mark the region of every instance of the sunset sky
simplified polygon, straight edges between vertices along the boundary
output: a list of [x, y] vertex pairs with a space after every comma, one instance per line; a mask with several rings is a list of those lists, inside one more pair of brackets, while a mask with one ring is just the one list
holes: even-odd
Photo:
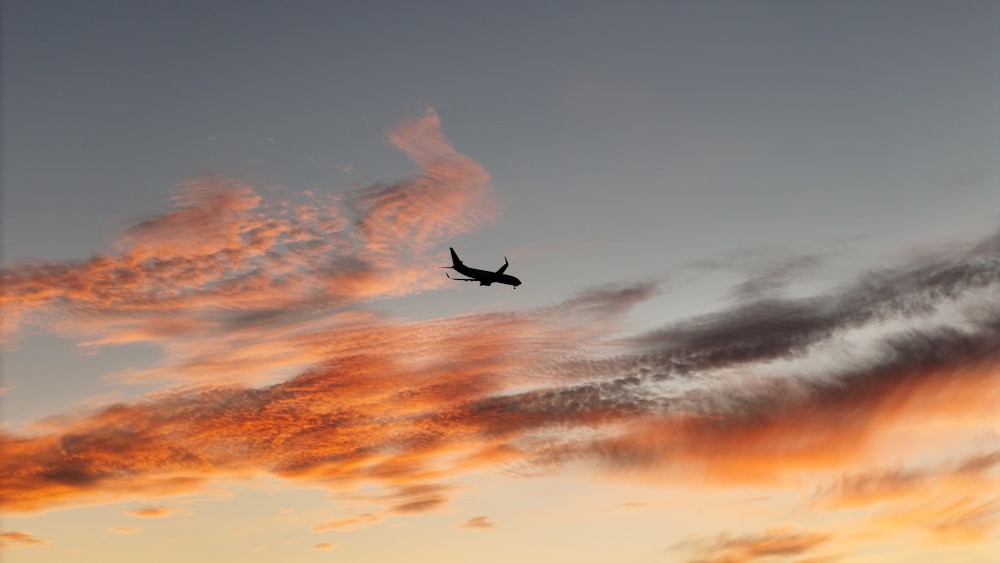
[[[572, 562], [994, 561], [1000, 546], [1000, 3], [993, 1], [413, 2], [3, 0], [2, 105], [0, 548], [3, 562], [413, 561]], [[471, 266], [494, 270], [507, 258], [520, 288], [454, 282], [444, 276], [450, 246]]]

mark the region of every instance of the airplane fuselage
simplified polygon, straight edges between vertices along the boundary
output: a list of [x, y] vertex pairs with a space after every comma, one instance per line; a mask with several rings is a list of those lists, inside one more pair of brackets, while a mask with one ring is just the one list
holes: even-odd
[[494, 283], [510, 285], [515, 287], [521, 284], [520, 280], [513, 276], [506, 274], [493, 272], [470, 267], [461, 264], [453, 267], [454, 270], [461, 274], [474, 279], [484, 286], [488, 286]]
[[451, 269], [467, 277], [465, 278], [450, 278], [459, 281], [471, 281], [478, 282], [483, 286], [489, 286], [495, 283], [510, 285], [515, 288], [521, 284], [521, 281], [515, 277], [504, 273], [508, 266], [506, 256], [504, 265], [500, 267], [497, 271], [489, 271], [467, 266], [462, 262], [453, 248], [451, 248], [452, 266], [443, 267]]

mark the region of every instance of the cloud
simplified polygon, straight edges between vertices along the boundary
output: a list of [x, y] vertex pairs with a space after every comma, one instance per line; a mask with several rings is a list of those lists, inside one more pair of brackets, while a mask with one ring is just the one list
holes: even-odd
[[447, 502], [448, 498], [444, 496], [439, 495], [435, 496], [430, 496], [397, 504], [391, 508], [391, 512], [399, 514], [408, 514], [426, 512], [432, 511]]
[[989, 316], [996, 315], [995, 302], [989, 300], [990, 291], [997, 286], [1000, 266], [995, 255], [1000, 247], [999, 235], [953, 254], [871, 273], [853, 284], [829, 294], [797, 299], [762, 298], [743, 303], [723, 312], [703, 316], [643, 335], [635, 340], [637, 344], [664, 354], [681, 369], [698, 370], [759, 361], [769, 361], [803, 355], [812, 347], [846, 332], [890, 322], [916, 321], [956, 302], [964, 297], [985, 307], [983, 322], [989, 327]]
[[444, 136], [436, 113], [429, 108], [420, 119], [403, 122], [388, 134], [391, 144], [411, 157], [419, 169], [411, 176], [388, 184], [377, 184], [343, 195], [291, 194], [279, 187], [257, 189], [240, 180], [218, 175], [195, 179], [180, 186], [169, 211], [151, 217], [125, 230], [110, 252], [73, 262], [25, 262], [0, 269], [0, 303], [4, 308], [4, 340], [9, 344], [27, 329], [49, 329], [77, 338], [89, 347], [145, 342], [168, 346], [168, 362], [145, 376], [176, 378], [233, 378], [247, 367], [227, 337], [238, 328], [258, 344], [272, 370], [259, 370], [271, 374], [306, 366], [315, 356], [262, 349], [285, 345], [268, 337], [260, 324], [284, 324], [292, 333], [300, 326], [315, 327], [319, 310], [329, 314], [369, 300], [421, 291], [443, 285], [427, 252], [444, 240], [465, 233], [496, 216], [489, 176], [478, 163], [456, 151]]
[[[622, 312], [606, 303], [635, 302], [636, 288], [627, 287], [587, 294], [550, 308], [524, 313], [488, 313], [420, 323], [362, 322], [336, 333], [323, 333], [328, 359], [325, 364], [279, 383], [257, 388], [214, 386], [159, 392], [139, 401], [117, 404], [54, 426], [51, 433], [28, 436], [0, 434], [6, 453], [0, 495], [5, 507], [36, 510], [62, 503], [125, 498], [139, 490], [162, 494], [193, 490], [217, 477], [263, 471], [289, 479], [321, 482], [332, 488], [350, 488], [360, 481], [374, 479], [398, 491], [382, 501], [395, 512], [414, 512], [443, 505], [445, 488], [428, 489], [425, 484], [487, 464], [521, 458], [521, 448], [507, 442], [534, 426], [547, 424], [543, 413], [527, 415], [506, 409], [503, 393], [509, 384], [539, 385], [531, 370], [548, 359], [573, 353], [607, 322], [608, 311]], [[522, 397], [546, 397], [543, 392], [528, 392]]]
[[174, 509], [166, 507], [151, 506], [149, 507], [144, 507], [131, 510], [125, 513], [131, 516], [142, 518], [163, 518], [172, 515], [175, 511]]
[[985, 499], [974, 491], [969, 495], [955, 499], [940, 496], [902, 506], [872, 518], [871, 524], [878, 527], [887, 533], [914, 530], [921, 530], [935, 542], [946, 545], [953, 544], [974, 543], [987, 539], [995, 530], [1000, 519], [1000, 495]]
[[49, 540], [37, 538], [28, 533], [15, 531], [9, 532], [0, 532], [0, 550], [10, 549], [18, 547], [35, 547], [49, 544]]
[[484, 515], [471, 518], [462, 523], [464, 527], [472, 529], [488, 529], [495, 528], [497, 525], [487, 516]]
[[1000, 496], [985, 501], [981, 501], [969, 496], [936, 511], [936, 516], [932, 531], [947, 541], [978, 541], [985, 538], [992, 532], [1000, 518]]
[[[840, 483], [821, 490], [814, 509], [835, 511], [837, 504], [886, 507], [885, 519], [901, 526], [936, 526], [951, 536], [979, 537], [994, 524], [992, 499], [955, 484], [944, 498], [920, 498], [923, 485], [981, 480], [996, 464], [995, 453], [967, 453], [961, 462], [874, 472], [869, 461], [899, 433], [946, 427], [957, 435], [997, 424], [1000, 401], [1000, 236], [873, 272], [815, 296], [791, 298], [765, 291], [817, 266], [817, 257], [787, 260], [736, 287], [738, 298], [729, 308], [622, 339], [620, 321], [661, 291], [658, 282], [633, 282], [593, 288], [538, 309], [476, 313], [422, 321], [403, 320], [368, 308], [379, 299], [440, 287], [435, 247], [492, 220], [498, 214], [484, 167], [456, 151], [443, 134], [437, 114], [430, 111], [391, 130], [388, 141], [417, 165], [412, 176], [338, 196], [288, 193], [280, 187], [255, 188], [233, 178], [210, 176], [182, 185], [170, 209], [126, 229], [112, 250], [78, 262], [17, 263], [0, 272], [0, 302], [15, 331], [50, 330], [74, 337], [87, 349], [146, 341], [163, 347], [163, 363], [114, 375], [120, 380], [184, 382], [132, 400], [64, 414], [25, 431], [0, 431], [0, 508], [14, 513], [127, 500], [149, 501], [198, 491], [233, 477], [271, 476], [377, 506], [359, 514], [315, 525], [315, 531], [339, 530], [439, 509], [455, 494], [451, 479], [490, 468], [553, 472], [568, 463], [584, 463], [617, 476], [692, 481], [705, 486], [764, 484], [794, 487], [813, 474], [849, 474]], [[789, 553], [821, 536], [779, 532], [718, 540], [715, 552], [741, 557]], [[922, 518], [898, 518], [897, 502], [913, 502]], [[131, 516], [166, 516], [167, 509], [147, 506]], [[375, 483], [384, 493], [360, 498], [359, 487]]]
[[133, 535], [141, 533], [139, 529], [132, 527], [112, 527], [107, 530], [113, 533]]
[[865, 507], [882, 504], [900, 499], [907, 499], [948, 488], [953, 489], [959, 488], [963, 489], [974, 488], [984, 491], [988, 490], [990, 482], [995, 479], [988, 473], [995, 467], [1000, 466], [1000, 450], [988, 453], [972, 455], [956, 463], [950, 461], [936, 466], [912, 468], [898, 468], [887, 471], [846, 475], [832, 485], [817, 492], [816, 501], [819, 505], [834, 509]]
[[494, 218], [498, 210], [491, 194], [490, 177], [481, 165], [456, 151], [443, 134], [438, 116], [434, 110], [428, 109], [420, 119], [405, 121], [388, 134], [389, 142], [404, 153], [420, 167], [421, 173], [403, 182], [372, 186], [353, 195], [353, 203], [360, 211], [357, 226], [365, 239], [367, 249], [381, 253], [399, 246], [426, 248], [431, 243], [467, 233]]
[[795, 531], [785, 528], [769, 529], [762, 534], [748, 534], [734, 537], [727, 534], [721, 534], [714, 540], [689, 542], [681, 547], [696, 551], [696, 556], [689, 561], [698, 562], [731, 563], [781, 559], [801, 556], [813, 552], [831, 539], [830, 535]]
[[[173, 198], [177, 206], [173, 211], [153, 218], [129, 228], [117, 245], [124, 250], [124, 257], [139, 263], [155, 258], [173, 260], [195, 257], [210, 256], [216, 253], [226, 253], [237, 256], [244, 251], [245, 243], [249, 242], [253, 247], [253, 236], [260, 233], [247, 233], [249, 227], [263, 227], [253, 224], [251, 220], [259, 218], [248, 213], [260, 206], [261, 198], [251, 187], [233, 178], [212, 176], [185, 183]], [[245, 240], [245, 234], [251, 234], [250, 240]]]
[[930, 370], [913, 372], [898, 368], [863, 371], [820, 385], [784, 382], [746, 380], [742, 388], [721, 396], [700, 391], [688, 394], [677, 403], [692, 407], [688, 414], [664, 414], [631, 421], [619, 435], [595, 440], [585, 453], [598, 457], [610, 468], [619, 471], [637, 471], [666, 478], [688, 477], [717, 483], [787, 485], [800, 479], [802, 472], [854, 466], [872, 457], [894, 429], [934, 421], [960, 428], [982, 427], [997, 417], [989, 412], [997, 406], [997, 373], [975, 369], [968, 371]]
[[328, 521], [312, 526], [313, 531], [319, 532], [331, 530], [345, 530], [357, 527], [381, 522], [383, 518], [377, 514], [373, 513], [363, 513], [356, 516], [349, 517]]
[[947, 460], [938, 464], [846, 475], [834, 483], [817, 491], [812, 505], [818, 509], [839, 511], [864, 509], [875, 513], [862, 525], [866, 529], [878, 529], [884, 538], [898, 532], [920, 531], [932, 542], [943, 544], [974, 543], [987, 538], [1000, 522], [1000, 480], [992, 471], [1000, 462], [1000, 451], [969, 455], [959, 461]]
[[[330, 328], [285, 335], [326, 362], [287, 380], [263, 387], [205, 386], [158, 393], [142, 400], [110, 406], [34, 436], [1, 435], [10, 466], [0, 481], [0, 499], [8, 510], [38, 510], [62, 504], [164, 495], [197, 488], [217, 478], [259, 471], [344, 491], [371, 479], [397, 492], [378, 500], [390, 515], [435, 509], [447, 502], [447, 488], [413, 489], [499, 463], [554, 467], [567, 460], [586, 460], [613, 470], [732, 483], [781, 482], [804, 471], [844, 467], [864, 460], [886, 430], [907, 420], [950, 419], [973, 425], [995, 419], [1000, 330], [995, 307], [977, 294], [995, 283], [997, 266], [977, 251], [949, 264], [905, 268], [874, 275], [840, 293], [801, 302], [739, 305], [732, 311], [662, 329], [627, 341], [613, 356], [591, 355], [623, 314], [656, 293], [656, 285], [634, 284], [591, 290], [537, 311], [477, 314], [410, 324], [377, 316], [351, 316]], [[842, 339], [859, 325], [867, 331], [893, 321], [900, 329], [873, 332], [861, 353]], [[795, 362], [819, 356], [810, 366]]]
[[313, 545], [313, 550], [323, 551], [336, 549], [338, 547], [334, 544], [330, 543], [320, 543]]
[[[418, 483], [393, 485], [387, 493], [378, 495], [363, 495], [344, 493], [344, 499], [367, 504], [375, 503], [386, 507], [379, 512], [366, 512], [355, 515], [323, 522], [312, 526], [312, 530], [318, 532], [333, 530], [342, 531], [378, 523], [392, 517], [435, 511], [448, 502], [449, 498], [446, 493], [454, 487], [452, 485], [436, 483]], [[403, 462], [395, 471], [392, 477], [403, 477], [408, 481], [413, 481], [413, 476], [407, 473], [415, 467]]]

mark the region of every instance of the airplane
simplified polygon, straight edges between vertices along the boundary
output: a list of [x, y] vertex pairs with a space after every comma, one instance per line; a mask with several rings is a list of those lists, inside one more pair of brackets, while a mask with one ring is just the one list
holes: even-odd
[[453, 248], [450, 248], [451, 256], [454, 263], [450, 266], [441, 267], [441, 268], [454, 269], [459, 273], [469, 277], [463, 278], [457, 278], [451, 277], [446, 271], [446, 276], [450, 279], [458, 281], [477, 281], [483, 286], [488, 286], [494, 283], [511, 285], [515, 290], [522, 282], [516, 277], [504, 273], [509, 265], [506, 256], [504, 265], [494, 272], [474, 268], [467, 266], [462, 262]]

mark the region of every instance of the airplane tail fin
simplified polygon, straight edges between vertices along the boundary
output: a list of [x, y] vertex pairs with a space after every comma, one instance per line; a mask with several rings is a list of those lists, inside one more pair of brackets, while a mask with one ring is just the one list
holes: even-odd
[[509, 265], [509, 264], [506, 257], [505, 258], [505, 264], [498, 269], [495, 273], [499, 275], [503, 274]]
[[450, 251], [453, 263], [452, 266], [454, 268], [462, 265], [462, 262], [454, 249], [450, 247]]

